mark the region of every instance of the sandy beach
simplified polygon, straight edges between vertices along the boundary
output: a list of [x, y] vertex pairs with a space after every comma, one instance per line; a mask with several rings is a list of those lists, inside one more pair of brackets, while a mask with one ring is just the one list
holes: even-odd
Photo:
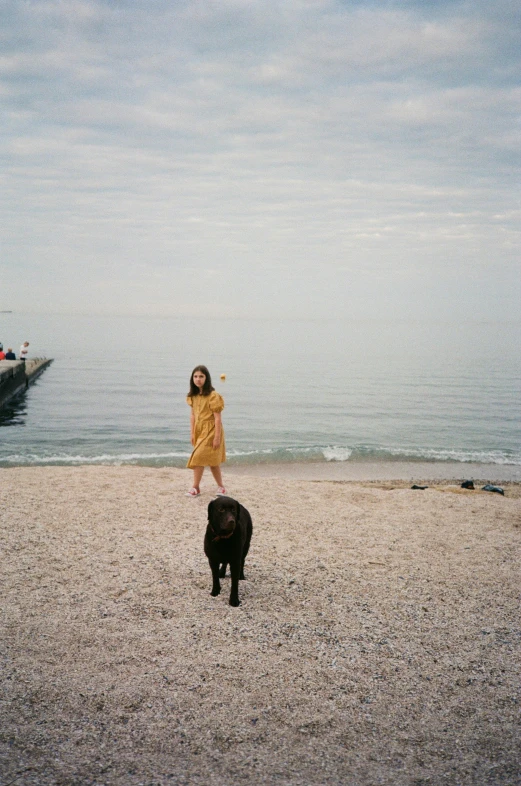
[[[224, 475], [230, 494], [251, 510], [254, 532], [238, 609], [228, 606], [229, 577], [219, 598], [210, 597], [211, 577], [202, 546], [207, 506], [215, 490], [208, 473], [197, 500], [184, 496], [192, 475], [185, 470], [132, 467], [24, 468], [0, 469], [2, 610], [1, 617], [2, 701], [0, 705], [0, 786], [202, 784], [381, 785], [451, 784], [461, 786], [521, 783], [519, 566], [521, 526], [521, 484], [504, 482], [505, 495], [460, 489], [455, 475], [440, 479], [422, 471], [390, 478], [285, 475], [231, 470]], [[430, 485], [425, 491], [410, 490], [411, 481]], [[502, 475], [481, 478], [496, 483]]]

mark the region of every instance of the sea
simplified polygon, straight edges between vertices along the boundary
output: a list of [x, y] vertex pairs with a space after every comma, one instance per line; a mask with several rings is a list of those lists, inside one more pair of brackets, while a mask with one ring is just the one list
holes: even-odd
[[210, 370], [214, 386], [225, 398], [223, 417], [229, 465], [251, 465], [281, 462], [387, 462], [398, 461], [459, 462], [463, 465], [472, 462], [521, 467], [521, 322], [417, 322], [346, 319], [216, 319], [175, 317], [51, 315], [0, 313], [0, 341], [18, 351], [24, 339], [30, 342], [30, 357], [51, 357], [55, 361], [26, 393], [0, 410], [0, 466], [55, 465], [132, 465], [184, 467], [191, 450], [189, 438], [189, 409], [185, 400], [193, 367], [204, 363]]

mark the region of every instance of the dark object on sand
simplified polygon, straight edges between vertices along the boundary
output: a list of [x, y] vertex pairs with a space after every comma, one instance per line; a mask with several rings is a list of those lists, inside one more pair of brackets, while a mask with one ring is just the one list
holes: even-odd
[[501, 488], [490, 484], [487, 484], [481, 488], [485, 491], [500, 493], [498, 494], [504, 495], [504, 490]]
[[227, 564], [230, 564], [231, 580], [231, 589], [229, 604], [236, 607], [240, 604], [238, 591], [239, 587], [239, 579], [244, 580], [244, 562], [249, 549], [252, 532], [252, 519], [247, 509], [234, 499], [222, 495], [208, 504], [208, 524], [204, 541], [204, 550], [211, 568], [213, 581], [211, 595], [216, 596], [220, 594], [221, 590], [219, 578], [225, 577]]
[[466, 480], [461, 483], [461, 488], [466, 489], [470, 489], [474, 490], [475, 488], [474, 484], [472, 480]]
[[411, 489], [418, 490], [424, 490], [428, 488], [428, 486], [422, 486], [414, 484], [414, 485], [411, 486]]

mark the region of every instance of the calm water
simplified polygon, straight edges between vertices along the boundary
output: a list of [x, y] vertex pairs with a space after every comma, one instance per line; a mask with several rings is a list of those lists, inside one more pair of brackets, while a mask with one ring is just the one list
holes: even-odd
[[190, 372], [196, 364], [205, 363], [212, 372], [214, 385], [225, 397], [224, 421], [229, 462], [336, 460], [346, 461], [407, 459], [473, 461], [521, 465], [521, 353], [521, 324], [435, 324], [344, 321], [253, 321], [47, 316], [0, 314], [0, 341], [17, 349], [27, 338], [34, 356], [55, 357], [55, 361], [25, 396], [0, 414], [0, 465], [115, 463], [184, 466], [189, 453], [189, 409], [185, 403]]

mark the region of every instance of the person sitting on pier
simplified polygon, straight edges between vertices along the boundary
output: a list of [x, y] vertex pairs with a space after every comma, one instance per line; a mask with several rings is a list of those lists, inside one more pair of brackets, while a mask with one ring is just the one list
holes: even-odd
[[6, 359], [6, 355], [3, 351], [3, 347], [1, 350], [0, 348], [0, 360], [2, 360]]
[[13, 348], [8, 348], [7, 352], [5, 355], [5, 359], [10, 360], [16, 360], [16, 356], [12, 349]]

